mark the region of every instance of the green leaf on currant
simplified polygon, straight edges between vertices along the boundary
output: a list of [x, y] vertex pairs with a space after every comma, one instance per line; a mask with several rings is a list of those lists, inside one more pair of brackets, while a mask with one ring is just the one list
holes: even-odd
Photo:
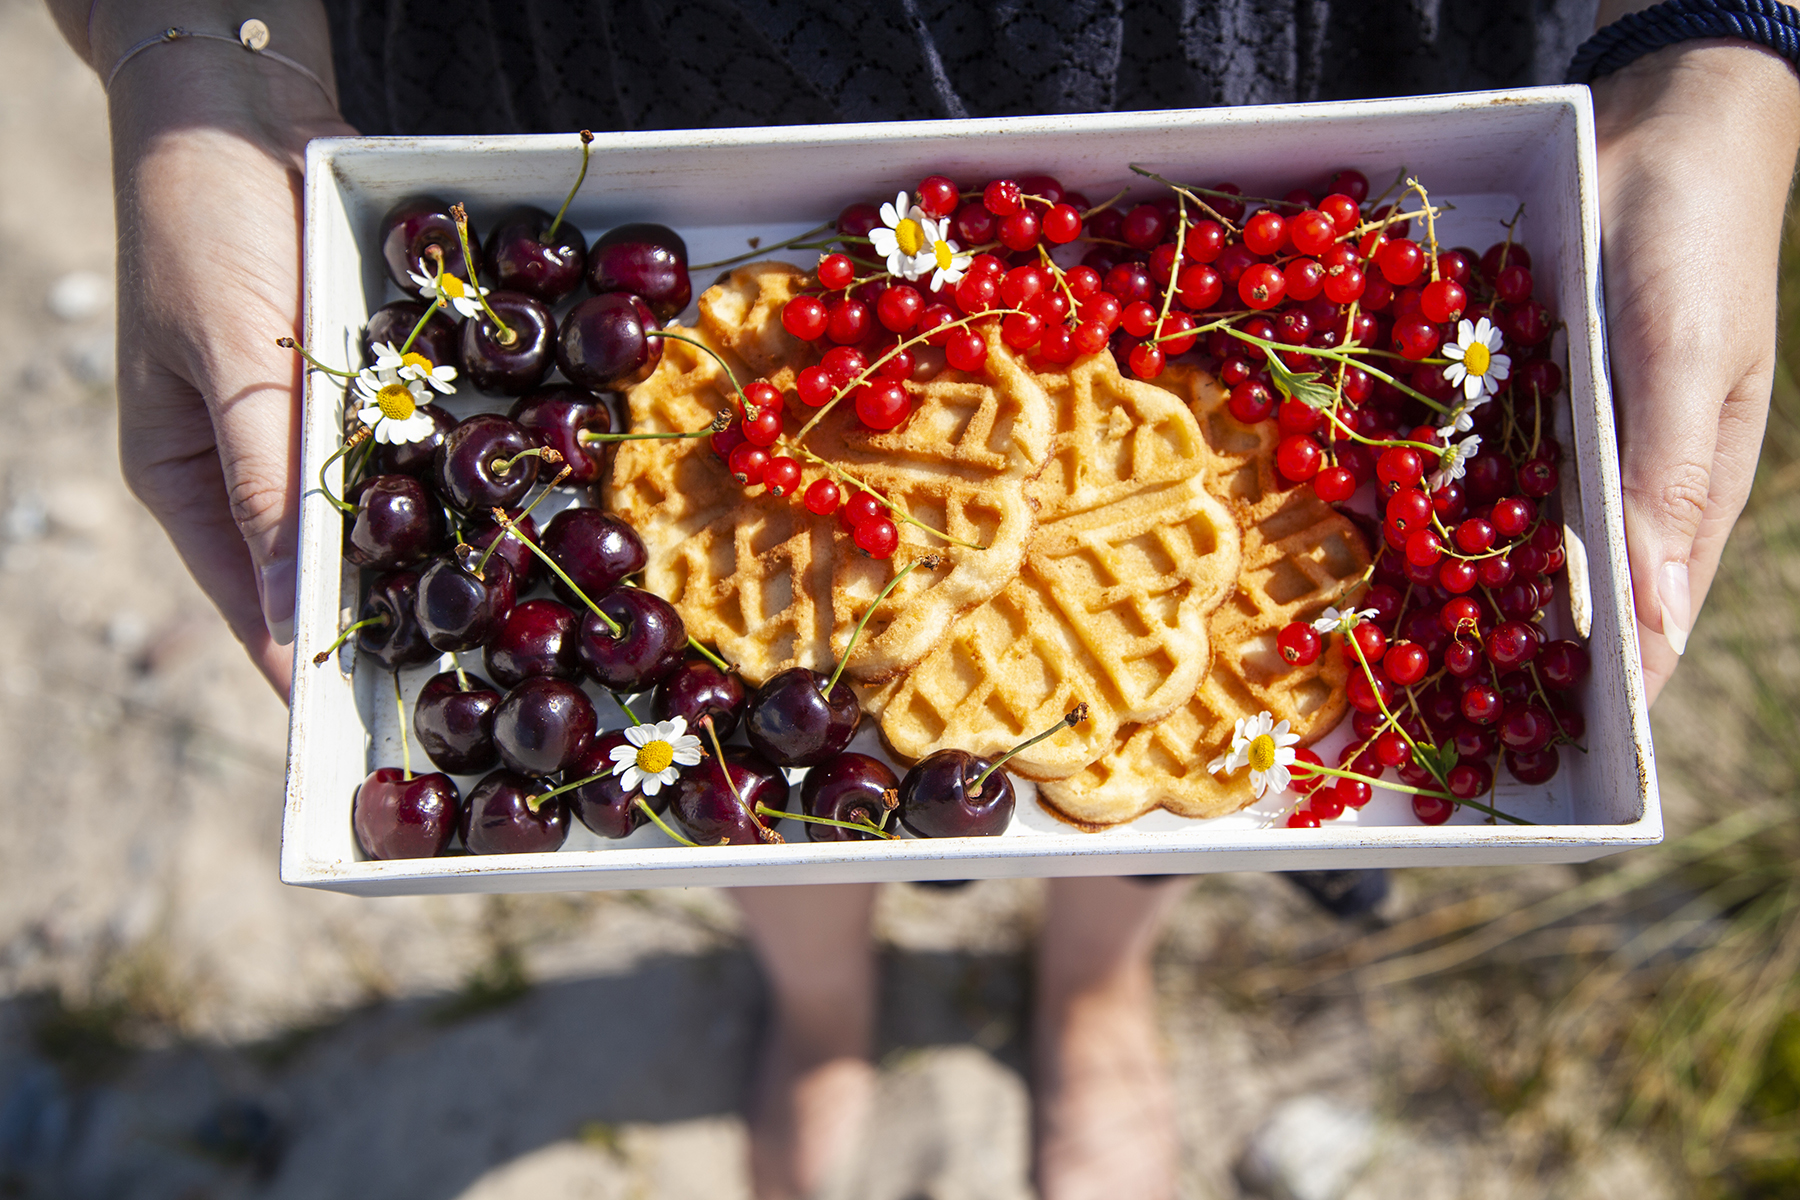
[[1316, 410], [1323, 410], [1331, 407], [1336, 399], [1334, 389], [1323, 381], [1319, 372], [1296, 373], [1283, 362], [1276, 351], [1265, 347], [1265, 353], [1270, 365], [1272, 381], [1284, 398], [1296, 399]]

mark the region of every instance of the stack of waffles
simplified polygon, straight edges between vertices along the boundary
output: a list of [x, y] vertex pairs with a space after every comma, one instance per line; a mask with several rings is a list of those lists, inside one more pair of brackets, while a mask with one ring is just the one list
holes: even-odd
[[[1210, 375], [1178, 366], [1153, 383], [1122, 377], [1108, 353], [1053, 369], [1029, 366], [988, 329], [989, 359], [978, 376], [946, 369], [925, 383], [908, 383], [913, 415], [891, 432], [863, 428], [846, 402], [833, 408], [802, 443], [844, 483], [868, 486], [911, 517], [890, 560], [861, 555], [841, 522], [733, 480], [704, 439], [620, 442], [606, 501], [642, 535], [651, 556], [643, 584], [674, 603], [694, 636], [716, 646], [753, 684], [794, 665], [829, 670], [881, 589], [909, 563], [934, 554], [938, 565], [915, 569], [870, 618], [845, 667], [891, 750], [907, 760], [947, 746], [995, 756], [1085, 703], [1091, 719], [1012, 758], [1008, 769], [1037, 782], [1043, 805], [1076, 826], [1106, 828], [1160, 807], [1194, 818], [1236, 811], [1252, 801], [1246, 777], [1214, 777], [1205, 766], [1228, 746], [1236, 720], [1266, 710], [1311, 742], [1342, 718], [1346, 667], [1335, 651], [1298, 670], [1280, 662], [1274, 640], [1282, 625], [1350, 602], [1370, 560], [1359, 533], [1309, 490], [1276, 486], [1273, 431], [1235, 423]], [[742, 268], [702, 297], [697, 329], [677, 331], [712, 348], [741, 381], [764, 377], [788, 395], [790, 435], [816, 414], [794, 399], [793, 379], [818, 353], [782, 330], [778, 314], [807, 278], [792, 267], [771, 263]], [[668, 338], [658, 371], [628, 394], [633, 431], [697, 430], [735, 401], [721, 362], [695, 346]], [[807, 483], [826, 470], [806, 460]]]

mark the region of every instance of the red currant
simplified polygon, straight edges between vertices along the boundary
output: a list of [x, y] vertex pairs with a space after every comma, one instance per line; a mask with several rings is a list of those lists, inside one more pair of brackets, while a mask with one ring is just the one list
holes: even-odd
[[1340, 797], [1336, 794], [1335, 789], [1324, 789], [1315, 793], [1308, 802], [1307, 807], [1321, 822], [1335, 819], [1342, 815], [1345, 807]]
[[1431, 322], [1441, 324], [1458, 318], [1465, 309], [1467, 302], [1467, 292], [1461, 285], [1451, 280], [1441, 278], [1426, 285], [1420, 295], [1420, 312]]
[[887, 380], [867, 384], [857, 390], [855, 397], [856, 412], [863, 424], [872, 429], [885, 430], [893, 428], [903, 421], [910, 411], [910, 400], [903, 386], [898, 382]]
[[1005, 217], [1018, 213], [1023, 207], [1023, 193], [1018, 183], [1011, 180], [996, 180], [989, 183], [984, 191], [982, 202], [987, 211], [999, 217]]
[[1138, 250], [1149, 250], [1163, 240], [1169, 229], [1168, 215], [1159, 206], [1152, 204], [1140, 204], [1126, 214], [1121, 232], [1123, 239], [1129, 245]]
[[1322, 468], [1314, 478], [1312, 484], [1316, 497], [1329, 504], [1339, 504], [1348, 501], [1355, 493], [1357, 485], [1353, 472], [1344, 467], [1335, 465]]
[[762, 482], [764, 473], [770, 458], [766, 450], [746, 441], [732, 450], [727, 461], [728, 470], [745, 486], [754, 486]]
[[1377, 478], [1387, 485], [1404, 488], [1416, 486], [1423, 477], [1423, 465], [1419, 452], [1409, 447], [1388, 447], [1382, 451], [1377, 460], [1376, 468]]
[[1433, 826], [1444, 824], [1454, 812], [1455, 806], [1453, 802], [1437, 795], [1415, 794], [1411, 798], [1413, 812], [1421, 823]]
[[1316, 474], [1321, 464], [1322, 452], [1317, 442], [1303, 434], [1296, 434], [1283, 438], [1278, 445], [1276, 453], [1276, 465], [1283, 477], [1294, 483], [1306, 482]]
[[1308, 748], [1301, 747], [1294, 750], [1295, 760], [1292, 776], [1291, 789], [1304, 797], [1312, 794], [1333, 778], [1322, 773], [1310, 773], [1305, 770], [1303, 765], [1318, 766], [1322, 765], [1322, 759], [1315, 752]]
[[1286, 828], [1319, 828], [1321, 819], [1307, 807], [1300, 807], [1293, 812], [1286, 818]]
[[1238, 281], [1239, 297], [1249, 308], [1260, 310], [1267, 310], [1280, 303], [1285, 294], [1286, 280], [1281, 270], [1270, 264], [1260, 263], [1246, 269]]
[[1161, 374], [1165, 365], [1165, 356], [1163, 351], [1153, 344], [1144, 343], [1133, 347], [1129, 355], [1129, 366], [1134, 375], [1141, 379], [1152, 379]]
[[1255, 214], [1245, 225], [1243, 231], [1244, 245], [1253, 253], [1260, 255], [1273, 255], [1281, 248], [1287, 237], [1287, 223], [1280, 215], [1269, 209], [1264, 209]]
[[1196, 222], [1188, 228], [1183, 243], [1183, 257], [1193, 263], [1211, 263], [1218, 258], [1226, 243], [1226, 234], [1222, 225], [1208, 218]]
[[989, 274], [977, 274], [971, 269], [956, 286], [954, 294], [959, 307], [966, 315], [973, 315], [993, 307], [1000, 290], [998, 280]]
[[884, 514], [885, 508], [871, 493], [864, 491], [857, 491], [843, 503], [839, 513], [841, 521], [847, 529], [853, 529]]
[[1382, 661], [1383, 670], [1392, 681], [1401, 687], [1408, 687], [1423, 679], [1429, 668], [1430, 659], [1425, 649], [1416, 642], [1401, 640], [1388, 647]]
[[980, 371], [986, 363], [988, 349], [985, 340], [977, 333], [965, 327], [952, 334], [945, 348], [947, 363], [957, 370], [972, 373]]
[[1210, 265], [1194, 264], [1183, 267], [1176, 275], [1178, 297], [1184, 305], [1198, 313], [1215, 305], [1223, 294], [1224, 280], [1218, 271]]
[[801, 467], [797, 460], [787, 456], [777, 456], [770, 459], [765, 467], [763, 475], [763, 484], [771, 496], [782, 497], [792, 492], [799, 486], [802, 476]]
[[1317, 660], [1322, 648], [1322, 639], [1309, 623], [1297, 621], [1285, 625], [1277, 635], [1277, 648], [1283, 660], [1293, 666], [1306, 666]]
[[917, 189], [916, 202], [926, 216], [936, 219], [948, 216], [955, 211], [959, 200], [959, 189], [953, 181], [942, 175], [932, 175], [921, 181]]
[[742, 426], [745, 441], [753, 445], [766, 448], [773, 445], [779, 438], [783, 430], [782, 416], [778, 407], [759, 408], [754, 415], [744, 420]]
[[807, 509], [816, 515], [825, 516], [836, 510], [840, 502], [841, 491], [836, 482], [829, 478], [820, 478], [808, 486], [804, 495], [804, 502]]
[[784, 328], [795, 337], [808, 341], [814, 341], [825, 334], [827, 326], [827, 308], [817, 296], [801, 295], [793, 298], [783, 307], [782, 320]]
[[1320, 295], [1326, 277], [1325, 270], [1316, 260], [1309, 258], [1299, 258], [1290, 261], [1283, 271], [1287, 298], [1296, 301], [1309, 301]]
[[1045, 239], [1056, 245], [1066, 244], [1080, 235], [1082, 228], [1082, 219], [1077, 209], [1066, 203], [1058, 203], [1050, 208], [1042, 217], [1042, 228]]
[[1030, 250], [1038, 244], [1042, 221], [1035, 212], [1025, 209], [1006, 217], [1001, 222], [997, 239], [1009, 249], [1016, 251]]

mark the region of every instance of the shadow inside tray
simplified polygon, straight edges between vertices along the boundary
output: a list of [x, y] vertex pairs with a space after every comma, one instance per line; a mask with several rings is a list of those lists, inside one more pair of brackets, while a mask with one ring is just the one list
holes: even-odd
[[[38, 997], [0, 1003], [0, 1072], [0, 1179], [29, 1182], [28, 1194], [178, 1196], [234, 1178], [256, 1177], [259, 1196], [452, 1200], [493, 1169], [560, 1140], [605, 1138], [620, 1124], [667, 1123], [738, 1113], [746, 1097], [767, 1002], [749, 953], [727, 948], [706, 954], [649, 956], [627, 972], [373, 1005], [249, 1047], [187, 1042], [135, 1053], [110, 1044], [104, 1071], [86, 1069], [80, 1024], [45, 1039], [47, 1003]], [[878, 1055], [889, 1060], [927, 1045], [972, 1044], [1022, 1072], [1029, 967], [1023, 956], [890, 951], [884, 958]], [[216, 1152], [220, 1121], [258, 1135], [242, 1154]]]

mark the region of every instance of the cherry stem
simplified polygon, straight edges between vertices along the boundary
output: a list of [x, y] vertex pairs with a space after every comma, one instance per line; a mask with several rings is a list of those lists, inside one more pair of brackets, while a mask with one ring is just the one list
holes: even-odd
[[275, 340], [278, 346], [296, 351], [313, 369], [335, 376], [347, 379], [356, 379], [358, 372], [346, 371], [327, 366], [318, 360], [292, 337], [282, 337]]
[[491, 509], [494, 520], [508, 532], [519, 538], [522, 544], [541, 560], [607, 626], [615, 639], [623, 635], [623, 628], [612, 618], [598, 607], [545, 551], [517, 531], [515, 522], [499, 507]]
[[663, 440], [694, 439], [713, 435], [728, 426], [731, 418], [729, 413], [721, 411], [708, 426], [698, 430], [685, 431], [619, 433], [601, 433], [583, 429], [577, 432], [577, 440], [582, 443], [613, 443], [634, 440]]
[[531, 457], [540, 458], [545, 462], [553, 464], [562, 462], [562, 457], [559, 452], [553, 449], [540, 447], [525, 450], [509, 458], [494, 458], [489, 464], [492, 469], [501, 474], [509, 473], [514, 465], [523, 458]]
[[613, 774], [613, 770], [604, 770], [573, 782], [566, 783], [544, 792], [528, 795], [525, 801], [531, 812], [537, 812], [544, 801], [599, 781]]
[[1028, 748], [1086, 720], [1089, 714], [1088, 706], [1084, 703], [1080, 703], [1052, 727], [1015, 746], [988, 766], [974, 781], [969, 790], [969, 796], [974, 797], [981, 795], [983, 783], [990, 775], [1011, 758]]
[[666, 834], [678, 843], [691, 848], [699, 848], [699, 844], [679, 833], [668, 824], [653, 810], [641, 795], [635, 801], [635, 805], [642, 810], [651, 821]]
[[730, 366], [722, 356], [711, 347], [696, 338], [663, 330], [645, 330], [644, 337], [659, 337], [679, 341], [697, 347], [714, 359], [725, 373], [746, 412], [755, 408], [749, 401]]
[[[559, 473], [520, 514], [518, 519], [528, 516], [534, 508], [548, 496], [551, 490], [560, 484], [572, 471], [572, 467], [565, 465]], [[483, 578], [482, 573], [490, 557], [495, 552], [504, 535], [492, 539], [477, 563], [473, 572], [479, 580]]]
[[810, 230], [782, 242], [767, 246], [757, 246], [743, 254], [727, 259], [709, 263], [692, 265], [689, 271], [699, 271], [720, 268], [735, 265], [761, 255], [784, 249], [797, 247], [824, 232], [835, 228], [835, 221], [828, 221]]
[[584, 129], [579, 132], [582, 156], [581, 167], [575, 183], [549, 227], [540, 239], [541, 244], [550, 244], [558, 230], [567, 211], [583, 183], [588, 170], [590, 153], [590, 146], [594, 136], [591, 131]]
[[756, 807], [756, 811], [759, 816], [791, 819], [810, 824], [817, 824], [867, 833], [886, 840], [893, 840], [895, 835], [887, 832], [871, 823], [856, 823], [805, 814], [773, 809], [759, 802]]
[[937, 555], [925, 555], [915, 560], [899, 571], [884, 587], [859, 620], [852, 633], [845, 650], [840, 657], [833, 673], [821, 694], [827, 696], [837, 684], [858, 639], [871, 616], [892, 591], [914, 570], [921, 566], [931, 569], [940, 565], [942, 560]]
[[358, 621], [347, 627], [329, 647], [315, 655], [313, 661], [315, 665], [322, 665], [360, 629], [371, 626], [389, 624], [390, 617], [384, 613]]
[[1393, 791], [1442, 799], [1458, 805], [1466, 805], [1516, 825], [1533, 826], [1535, 822], [1509, 814], [1474, 800], [1460, 798], [1447, 791], [1418, 788], [1403, 784], [1376, 779], [1345, 769], [1298, 761], [1291, 767], [1291, 773], [1303, 776], [1318, 774], [1346, 779]]
[[345, 514], [355, 514], [356, 508], [333, 494], [325, 480], [325, 473], [333, 463], [344, 457], [356, 446], [370, 437], [372, 431], [363, 426], [354, 431], [345, 442], [322, 463], [319, 472], [319, 490], [332, 505]]
[[466, 671], [458, 661], [453, 668], [458, 682], [458, 686], [460, 691], [466, 692], [470, 690], [470, 684]]
[[401, 743], [403, 779], [409, 782], [412, 778], [410, 767], [410, 742], [407, 736], [405, 707], [401, 688], [399, 671], [397, 667], [393, 673], [396, 707], [398, 719], [397, 734]]
[[757, 818], [756, 814], [743, 798], [730, 771], [729, 763], [725, 756], [710, 713], [702, 717], [699, 723], [705, 728], [717, 757], [717, 761], [730, 793], [741, 809], [760, 829], [766, 829]]
[[510, 347], [518, 341], [518, 335], [506, 325], [491, 307], [478, 281], [470, 250], [467, 226], [467, 214], [462, 204], [458, 203], [450, 206], [450, 213], [455, 223], [470, 289], [483, 310], [499, 331], [496, 339], [502, 347]]
[[733, 672], [734, 668], [719, 655], [689, 634], [687, 640], [689, 647], [720, 669], [728, 673]]

